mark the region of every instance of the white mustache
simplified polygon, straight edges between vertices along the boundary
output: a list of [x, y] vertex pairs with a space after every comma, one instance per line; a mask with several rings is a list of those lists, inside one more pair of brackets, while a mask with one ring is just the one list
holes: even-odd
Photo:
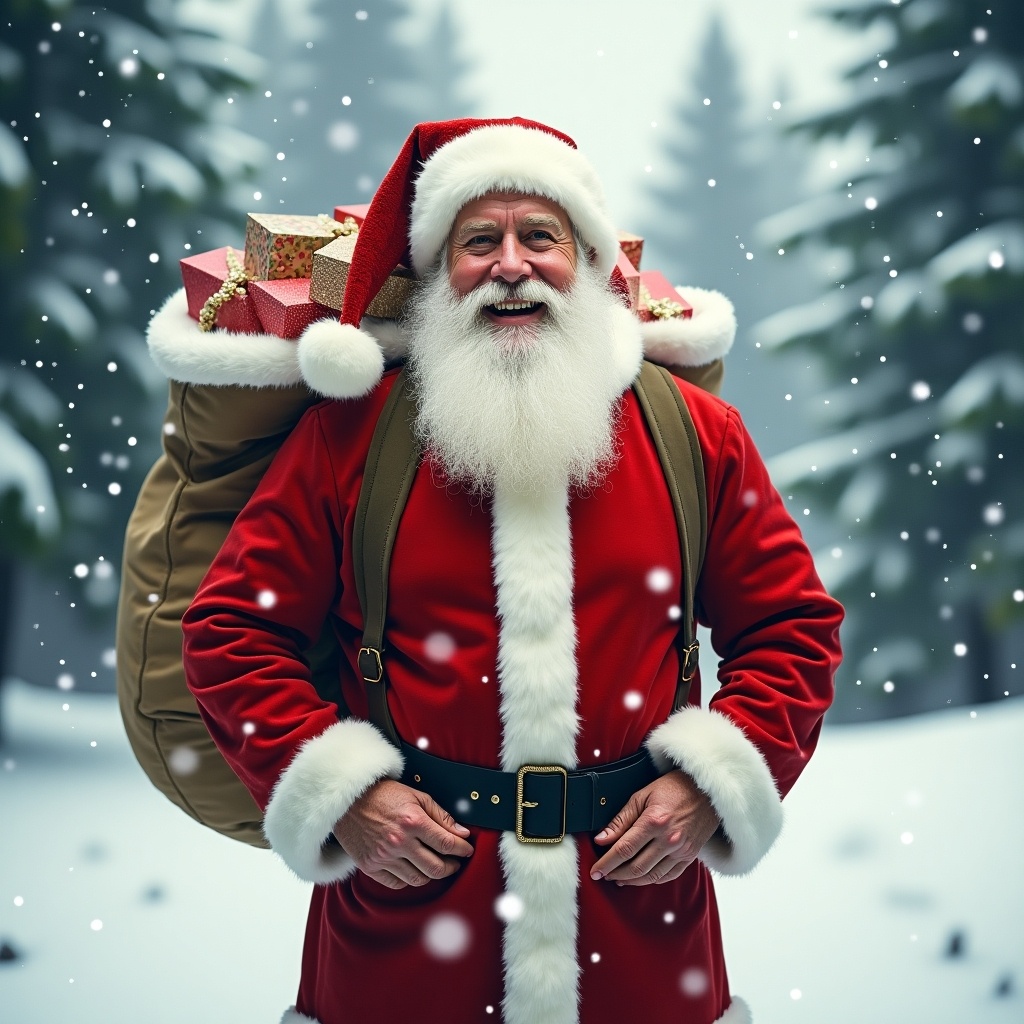
[[512, 283], [493, 281], [474, 289], [462, 300], [470, 304], [474, 313], [481, 314], [485, 307], [508, 301], [533, 302], [546, 304], [553, 317], [557, 318], [564, 305], [563, 294], [556, 289], [542, 282], [530, 280]]

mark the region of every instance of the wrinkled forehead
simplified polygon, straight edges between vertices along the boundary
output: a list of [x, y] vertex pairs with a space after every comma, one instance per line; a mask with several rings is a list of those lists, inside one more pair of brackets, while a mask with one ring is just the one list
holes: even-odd
[[468, 202], [458, 213], [452, 227], [452, 237], [458, 236], [467, 231], [489, 230], [507, 225], [511, 219], [517, 225], [550, 227], [567, 233], [572, 231], [572, 223], [566, 211], [557, 203], [543, 196], [520, 193], [492, 192]]

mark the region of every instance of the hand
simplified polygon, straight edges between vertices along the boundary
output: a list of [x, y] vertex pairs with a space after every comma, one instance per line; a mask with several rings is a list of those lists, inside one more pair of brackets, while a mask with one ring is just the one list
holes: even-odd
[[474, 847], [465, 840], [471, 832], [457, 822], [428, 795], [391, 779], [383, 779], [370, 786], [351, 806], [334, 827], [333, 832], [343, 848], [353, 859], [359, 869], [380, 883], [393, 889], [423, 885], [432, 880], [448, 877], [458, 869], [461, 858], [471, 856]]
[[596, 879], [604, 878], [622, 885], [645, 885], [672, 881], [683, 873], [719, 826], [720, 820], [709, 799], [683, 771], [675, 770], [662, 776], [633, 795], [604, 831], [594, 838], [599, 845], [615, 844], [593, 865], [591, 876]]

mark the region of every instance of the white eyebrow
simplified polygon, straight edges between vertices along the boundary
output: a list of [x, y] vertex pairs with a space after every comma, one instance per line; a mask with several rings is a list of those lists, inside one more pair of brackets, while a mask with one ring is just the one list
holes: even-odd
[[459, 238], [465, 237], [468, 234], [479, 232], [494, 231], [497, 227], [497, 222], [492, 220], [471, 220], [466, 222], [461, 226], [455, 236]]
[[523, 223], [528, 226], [535, 227], [553, 227], [560, 231], [566, 231], [566, 227], [559, 218], [551, 214], [536, 213], [526, 215], [523, 219]]

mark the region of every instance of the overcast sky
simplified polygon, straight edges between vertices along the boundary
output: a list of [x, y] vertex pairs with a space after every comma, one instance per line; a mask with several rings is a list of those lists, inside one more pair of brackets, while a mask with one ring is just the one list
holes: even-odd
[[[839, 95], [841, 70], [885, 42], [838, 30], [816, 14], [827, 0], [513, 0], [448, 0], [459, 21], [463, 54], [475, 66], [468, 87], [484, 116], [522, 115], [551, 124], [573, 136], [601, 173], [614, 216], [624, 225], [637, 218], [644, 174], [659, 172], [659, 127], [663, 133], [672, 107], [682, 97], [714, 11], [720, 13], [741, 61], [745, 88], [751, 102], [750, 117], [777, 117], [820, 105]], [[217, 20], [224, 30], [245, 36], [264, 0], [183, 0], [183, 9], [203, 21]], [[406, 0], [412, 14], [403, 29], [409, 42], [422, 38], [442, 0]], [[281, 0], [288, 10], [284, 22], [298, 35], [316, 31], [303, 10], [317, 7], [316, 0]], [[375, 0], [320, 0], [367, 13], [373, 19]], [[790, 96], [781, 114], [771, 108], [785, 80]]]

